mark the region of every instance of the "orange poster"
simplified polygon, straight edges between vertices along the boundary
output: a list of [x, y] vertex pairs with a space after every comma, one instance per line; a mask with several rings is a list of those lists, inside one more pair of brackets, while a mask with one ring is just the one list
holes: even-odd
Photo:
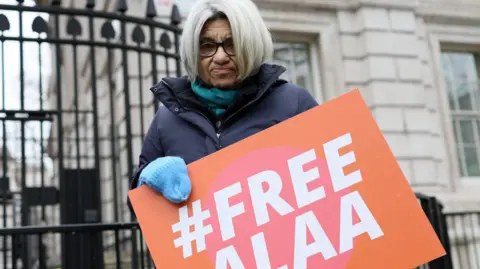
[[189, 165], [189, 172], [192, 182], [192, 193], [188, 203], [174, 205], [146, 186], [129, 191], [129, 195], [145, 238], [157, 268], [246, 269], [303, 269], [307, 268], [348, 269], [411, 269], [446, 254], [444, 250], [358, 90], [357, 89]]

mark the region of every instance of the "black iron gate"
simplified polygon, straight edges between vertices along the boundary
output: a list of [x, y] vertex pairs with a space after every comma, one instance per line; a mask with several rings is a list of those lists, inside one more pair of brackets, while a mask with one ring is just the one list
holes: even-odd
[[163, 76], [180, 75], [180, 63], [177, 55], [181, 20], [178, 8], [174, 5], [167, 15], [160, 16], [153, 0], [133, 2], [130, 8], [125, 0], [105, 0], [101, 2], [92, 0], [52, 1], [29, 6], [22, 0], [12, 1], [11, 5], [0, 4], [0, 200], [0, 268], [60, 268], [75, 269], [98, 268], [151, 268], [152, 264], [134, 219], [125, 202], [130, 179], [134, 170], [144, 135], [158, 104], [148, 89]]

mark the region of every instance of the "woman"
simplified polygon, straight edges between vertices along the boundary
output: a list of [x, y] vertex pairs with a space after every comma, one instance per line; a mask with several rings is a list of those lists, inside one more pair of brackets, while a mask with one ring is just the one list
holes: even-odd
[[286, 69], [277, 65], [267, 64], [273, 53], [273, 45], [271, 36], [255, 4], [249, 0], [200, 0], [193, 6], [185, 23], [181, 39], [180, 57], [188, 76], [179, 78], [165, 78], [151, 89], [160, 102], [164, 105], [159, 108], [149, 128], [140, 155], [138, 169], [132, 181], [132, 188], [145, 184], [159, 192], [172, 203], [181, 203], [188, 199], [191, 191], [191, 185], [186, 165], [316, 106], [317, 103], [307, 90], [278, 78]]

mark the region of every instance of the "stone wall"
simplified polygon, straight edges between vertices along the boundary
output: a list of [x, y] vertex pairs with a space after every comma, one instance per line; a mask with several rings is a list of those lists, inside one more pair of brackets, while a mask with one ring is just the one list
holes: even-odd
[[360, 88], [376, 120], [399, 163], [406, 177], [413, 186], [428, 186], [440, 188], [446, 188], [449, 182], [445, 177], [445, 161], [440, 127], [435, 92], [432, 88], [432, 72], [428, 44], [425, 38], [425, 30], [422, 18], [417, 18], [412, 9], [392, 9], [362, 6], [355, 10], [338, 11], [338, 20], [341, 38], [346, 81], [346, 88]]

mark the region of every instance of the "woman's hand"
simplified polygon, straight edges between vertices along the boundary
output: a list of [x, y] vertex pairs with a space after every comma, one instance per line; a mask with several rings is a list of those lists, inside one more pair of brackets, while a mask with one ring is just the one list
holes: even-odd
[[138, 186], [145, 184], [163, 195], [168, 200], [174, 203], [180, 203], [185, 201], [189, 198], [191, 191], [191, 182], [189, 177], [186, 163], [182, 158], [169, 156], [158, 158], [147, 165], [142, 171], [139, 177]]

